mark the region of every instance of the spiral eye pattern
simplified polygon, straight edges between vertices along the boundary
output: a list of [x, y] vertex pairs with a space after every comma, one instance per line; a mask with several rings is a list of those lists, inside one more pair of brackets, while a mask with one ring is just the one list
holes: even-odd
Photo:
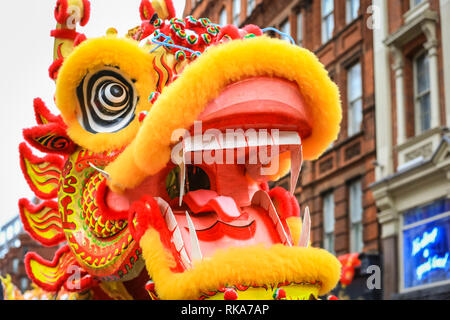
[[111, 133], [119, 131], [129, 125], [135, 117], [136, 106], [138, 100], [133, 83], [116, 68], [107, 68], [88, 74], [77, 88], [77, 94], [80, 105], [79, 121], [84, 129], [92, 133]]

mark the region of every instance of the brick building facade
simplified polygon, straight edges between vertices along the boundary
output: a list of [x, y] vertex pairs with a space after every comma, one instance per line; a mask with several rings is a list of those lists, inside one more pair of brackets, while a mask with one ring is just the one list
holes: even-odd
[[[310, 0], [240, 0], [204, 1], [187, 0], [184, 14], [211, 18], [213, 22], [240, 25], [255, 24], [263, 28], [274, 27], [292, 36], [298, 44], [312, 51], [317, 55], [341, 90], [343, 113], [342, 129], [338, 139], [318, 161], [304, 163], [299, 186], [296, 191], [301, 207], [308, 205], [312, 216], [312, 238], [313, 246], [325, 248], [339, 255], [351, 252], [379, 252], [379, 226], [377, 220], [377, 209], [369, 185], [375, 181], [374, 164], [376, 159], [375, 146], [375, 108], [373, 70], [373, 50], [372, 31], [366, 27], [371, 0], [344, 1]], [[287, 187], [288, 182], [287, 178], [278, 184]]]
[[450, 146], [449, 126], [450, 122], [450, 0], [402, 0], [396, 1], [374, 0], [373, 4], [377, 7], [380, 20], [373, 32], [375, 57], [374, 64], [375, 94], [377, 103], [376, 114], [377, 158], [376, 181], [371, 187], [379, 210], [378, 217], [381, 227], [380, 235], [383, 255], [384, 298], [415, 299], [431, 298], [436, 299], [448, 299], [450, 295], [450, 263], [448, 259], [450, 250]]

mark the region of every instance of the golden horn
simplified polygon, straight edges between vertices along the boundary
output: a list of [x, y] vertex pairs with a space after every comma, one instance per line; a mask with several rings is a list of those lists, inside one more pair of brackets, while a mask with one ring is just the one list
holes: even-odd
[[173, 5], [172, 0], [152, 0], [151, 2], [154, 9], [160, 19], [168, 19], [176, 16], [175, 12]]
[[55, 10], [55, 17], [57, 21], [56, 29], [52, 31], [52, 35], [55, 37], [53, 57], [54, 61], [62, 58], [66, 58], [74, 50], [74, 37], [69, 35], [76, 35], [76, 24], [84, 25], [87, 23], [89, 12], [89, 1], [85, 0], [62, 0], [57, 2]]

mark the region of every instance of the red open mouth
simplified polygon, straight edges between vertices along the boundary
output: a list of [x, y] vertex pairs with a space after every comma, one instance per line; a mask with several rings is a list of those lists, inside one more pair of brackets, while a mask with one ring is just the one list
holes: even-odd
[[[259, 245], [271, 246], [280, 243], [290, 247], [294, 244], [286, 219], [293, 213], [288, 210], [281, 210], [280, 202], [292, 203], [296, 201], [292, 194], [298, 179], [302, 161], [301, 152], [301, 137], [310, 134], [310, 128], [304, 108], [304, 102], [297, 89], [290, 81], [268, 78], [253, 78], [230, 85], [218, 98], [209, 104], [199, 118], [203, 122], [202, 135], [211, 127], [216, 128], [215, 140], [199, 145], [195, 145], [196, 133], [193, 137], [185, 138], [181, 143], [182, 161], [175, 166], [171, 164], [155, 176], [148, 177], [138, 188], [126, 191], [124, 196], [113, 195], [105, 201], [112, 207], [116, 204], [132, 203], [139, 202], [143, 196], [152, 196], [157, 202], [158, 210], [152, 210], [152, 214], [162, 217], [164, 226], [162, 230], [155, 228], [167, 240], [166, 245], [178, 262], [178, 271], [189, 269], [196, 260], [208, 259], [218, 250], [236, 247]], [[253, 152], [259, 153], [264, 148], [269, 149], [270, 164], [279, 159], [281, 154], [291, 152], [291, 195], [286, 190], [285, 199], [276, 199], [275, 203], [264, 186], [270, 177], [258, 173], [267, 163], [263, 164], [258, 156], [256, 162], [249, 163], [249, 154]], [[277, 129], [278, 133], [276, 141], [272, 136], [265, 139], [254, 138], [244, 135], [233, 137], [231, 144], [224, 131], [231, 128], [258, 129]], [[237, 164], [207, 163], [204, 158], [205, 153], [231, 151]], [[144, 205], [130, 216], [129, 221], [135, 220], [149, 212]], [[191, 165], [196, 155], [200, 155], [202, 162]], [[238, 154], [242, 154], [247, 162], [238, 162]], [[253, 120], [243, 125], [242, 117]]]
[[[183, 204], [180, 208], [176, 203], [173, 208], [162, 198], [155, 198], [159, 210], [150, 212], [163, 218], [165, 223], [164, 230], [159, 230], [161, 237], [169, 237], [166, 242], [172, 244], [166, 248], [171, 250], [173, 255], [179, 264], [179, 271], [190, 269], [195, 261], [209, 258], [218, 250], [233, 247], [238, 247], [256, 245], [265, 245], [269, 247], [274, 244], [281, 243], [287, 246], [292, 246], [293, 241], [284, 217], [279, 215], [268, 193], [262, 190], [257, 191], [253, 196], [250, 206], [238, 207], [232, 198], [218, 195], [214, 191], [206, 190], [198, 190], [187, 193], [184, 198]], [[146, 209], [139, 213], [139, 207], [135, 207], [135, 211], [130, 218], [139, 220], [140, 215], [150, 215]], [[173, 203], [178, 199], [174, 199]]]
[[[185, 267], [190, 267], [193, 260], [200, 260], [212, 256], [217, 250], [226, 248], [262, 244], [269, 246], [277, 243], [292, 244], [292, 240], [286, 224], [282, 222], [275, 210], [268, 194], [264, 191], [258, 191], [254, 196], [252, 205], [239, 208], [232, 198], [217, 195], [214, 191], [200, 190], [187, 193], [184, 199], [184, 207], [173, 210], [168, 203], [160, 198], [156, 199], [172, 237], [172, 241]], [[273, 207], [263, 208], [261, 201]]]

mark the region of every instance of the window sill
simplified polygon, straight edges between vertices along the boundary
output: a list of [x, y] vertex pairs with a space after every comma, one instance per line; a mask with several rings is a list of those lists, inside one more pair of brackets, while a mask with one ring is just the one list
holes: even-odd
[[354, 19], [348, 23], [346, 23], [344, 27], [338, 30], [336, 24], [334, 29], [333, 34], [331, 38], [325, 42], [324, 43], [321, 39], [321, 45], [314, 52], [316, 55], [328, 45], [336, 40], [344, 33], [355, 24], [363, 19], [363, 15], [361, 14]]
[[411, 8], [403, 15], [404, 20], [405, 24], [407, 24], [414, 20], [416, 18], [424, 14], [424, 12], [428, 10], [430, 7], [429, 1], [427, 0], [426, 0], [421, 3]]
[[398, 151], [398, 164], [397, 168], [402, 167], [409, 162], [411, 162], [421, 157], [425, 160], [431, 158], [431, 157], [438, 146], [441, 140], [441, 138], [445, 130], [443, 127], [435, 127], [414, 137], [412, 137], [405, 142], [400, 145], [398, 145], [394, 148]]
[[411, 13], [407, 12], [407, 19], [405, 18], [404, 24], [396, 31], [388, 36], [384, 41], [384, 42], [388, 47], [395, 46], [399, 48], [401, 47], [422, 33], [423, 34], [422, 25], [428, 21], [435, 22], [435, 23], [439, 20], [439, 16], [437, 12], [433, 11], [427, 6], [423, 7], [420, 5], [412, 9]]

